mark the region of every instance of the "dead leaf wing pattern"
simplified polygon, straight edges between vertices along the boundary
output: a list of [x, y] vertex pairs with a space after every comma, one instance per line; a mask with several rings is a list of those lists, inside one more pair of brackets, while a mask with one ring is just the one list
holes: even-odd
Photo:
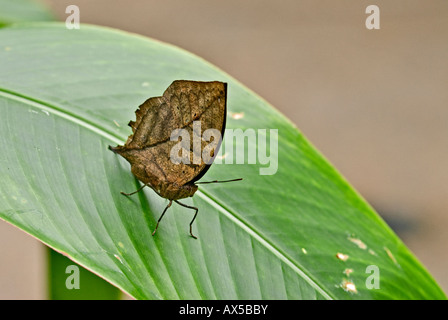
[[[225, 126], [226, 110], [226, 84], [219, 82], [202, 82], [178, 80], [173, 82], [164, 93], [162, 97], [151, 98], [144, 102], [136, 112], [136, 120], [129, 123], [133, 132], [123, 147], [118, 147], [114, 149], [131, 163], [132, 171], [136, 177], [144, 183], [150, 183], [153, 187], [158, 186], [162, 183], [174, 184], [181, 186], [191, 181], [200, 174], [207, 170], [208, 165], [201, 160], [200, 164], [193, 164], [193, 121], [201, 121], [201, 136], [206, 129], [216, 129], [223, 134]], [[172, 147], [179, 143], [178, 141], [170, 141], [170, 136], [175, 129], [186, 129], [190, 136], [190, 164], [176, 164], [171, 161], [170, 156]], [[201, 140], [201, 152], [209, 142]]]

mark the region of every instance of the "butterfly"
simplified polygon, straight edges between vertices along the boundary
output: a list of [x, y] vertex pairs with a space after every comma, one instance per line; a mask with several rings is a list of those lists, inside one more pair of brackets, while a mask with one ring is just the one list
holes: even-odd
[[[219, 81], [207, 82], [180, 80], [175, 80], [165, 91], [162, 96], [149, 98], [136, 111], [136, 121], [128, 122], [133, 131], [124, 145], [115, 147], [109, 146], [110, 150], [124, 157], [131, 164], [131, 173], [144, 184], [136, 191], [131, 193], [120, 192], [127, 196], [137, 193], [147, 186], [151, 187], [158, 195], [169, 200], [168, 204], [165, 208], [157, 222], [153, 235], [155, 234], [161, 220], [173, 201], [184, 207], [195, 210], [193, 218], [190, 223], [190, 234], [193, 238], [197, 238], [192, 231], [192, 226], [198, 212], [198, 208], [184, 204], [179, 199], [192, 197], [198, 188], [198, 184], [238, 181], [243, 179], [219, 181], [197, 182], [208, 170], [217, 154], [225, 131], [227, 106], [227, 84]], [[207, 131], [214, 130], [215, 134], [214, 139], [208, 143], [202, 137]], [[177, 148], [183, 155], [182, 161], [173, 161], [173, 148]], [[180, 130], [183, 134], [180, 143], [178, 139], [172, 139]], [[211, 155], [204, 162], [203, 153]], [[182, 148], [177, 147], [182, 143]]]

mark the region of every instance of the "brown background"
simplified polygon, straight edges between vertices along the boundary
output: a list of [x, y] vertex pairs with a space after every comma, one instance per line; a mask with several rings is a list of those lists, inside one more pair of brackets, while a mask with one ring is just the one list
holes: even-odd
[[[444, 0], [434, 1], [408, 0], [381, 1], [339, 0], [226, 1], [184, 0], [147, 1], [139, 0], [45, 0], [57, 16], [64, 22], [66, 5], [77, 4], [81, 12], [81, 23], [99, 24], [141, 34], [174, 44], [205, 58], [248, 86], [289, 117], [355, 187], [382, 215], [429, 270], [444, 289], [448, 292], [448, 256], [445, 245], [448, 239], [448, 186], [448, 2]], [[45, 252], [39, 242], [5, 223], [0, 223], [0, 298], [45, 298]], [[365, 8], [372, 3], [378, 5], [381, 11], [381, 30], [367, 30], [365, 26]]]

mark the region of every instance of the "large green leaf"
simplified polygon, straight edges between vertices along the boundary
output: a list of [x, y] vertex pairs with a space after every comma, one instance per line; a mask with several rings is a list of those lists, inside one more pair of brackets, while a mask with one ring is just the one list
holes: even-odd
[[[259, 299], [425, 299], [446, 298], [428, 273], [384, 222], [292, 124], [267, 103], [228, 75], [199, 58], [178, 48], [142, 37], [114, 30], [84, 25], [80, 30], [67, 30], [62, 23], [17, 25], [0, 29], [0, 217], [15, 225], [104, 278], [136, 298], [163, 299]], [[124, 143], [130, 132], [127, 122], [135, 117], [134, 112], [137, 106], [148, 97], [161, 95], [171, 82], [177, 79], [228, 81], [228, 114], [239, 113], [239, 117], [228, 116], [227, 129], [278, 129], [278, 171], [273, 175], [260, 175], [258, 164], [214, 164], [203, 180], [244, 178], [243, 182], [203, 185], [194, 197], [184, 201], [200, 209], [194, 228], [198, 241], [188, 236], [188, 225], [193, 212], [175, 204], [169, 209], [155, 236], [151, 236], [156, 221], [167, 202], [149, 189], [128, 199], [118, 192], [135, 190], [139, 185], [130, 172], [128, 163], [108, 150], [106, 146]], [[366, 267], [376, 265], [380, 273], [380, 289], [368, 289]], [[346, 283], [354, 283], [357, 292], [346, 287]]]

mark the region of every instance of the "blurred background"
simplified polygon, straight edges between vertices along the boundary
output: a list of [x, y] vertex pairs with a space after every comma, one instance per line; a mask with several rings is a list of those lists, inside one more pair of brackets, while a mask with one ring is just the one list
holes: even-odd
[[[42, 0], [60, 21], [66, 21], [66, 6], [74, 4], [80, 8], [81, 23], [103, 25], [137, 33], [179, 46], [208, 60], [256, 92], [292, 120], [307, 137], [375, 208], [427, 268], [444, 290], [448, 293], [448, 231], [448, 2], [443, 0], [420, 1], [416, 0], [375, 1], [351, 0], [314, 0], [250, 1], [233, 0], [221, 1], [191, 0]], [[39, 241], [0, 220], [0, 299], [47, 299], [46, 276], [47, 253]], [[380, 30], [368, 30], [364, 24], [368, 16], [364, 11], [372, 3], [380, 8]]]

